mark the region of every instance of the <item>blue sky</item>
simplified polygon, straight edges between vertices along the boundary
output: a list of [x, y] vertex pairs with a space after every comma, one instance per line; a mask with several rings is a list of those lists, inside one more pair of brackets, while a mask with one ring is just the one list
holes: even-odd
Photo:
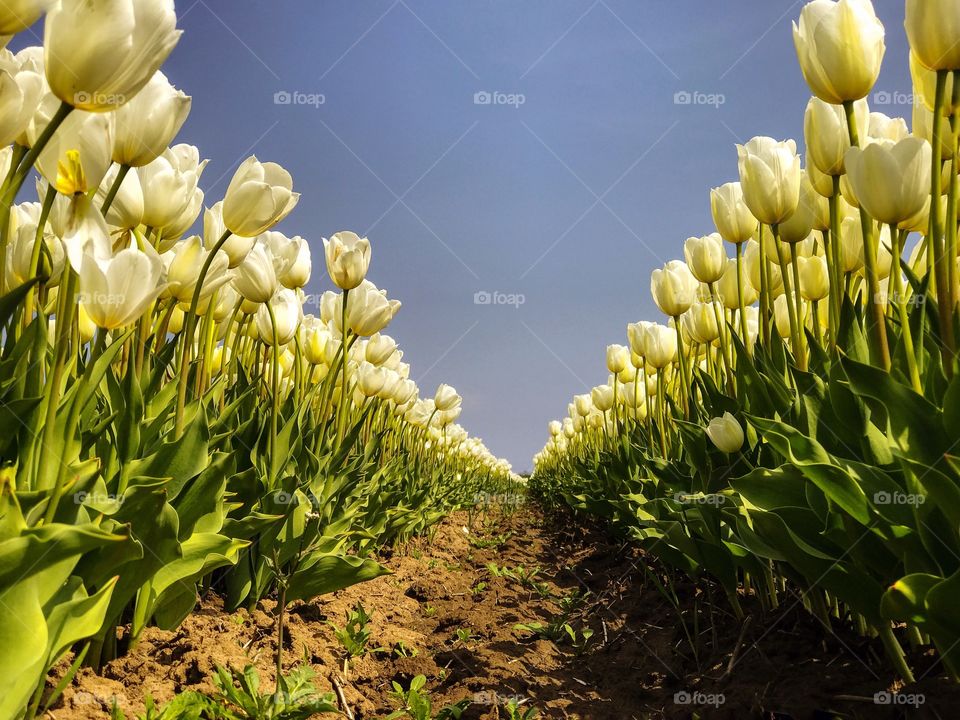
[[[368, 235], [374, 248], [370, 278], [404, 304], [389, 331], [399, 341], [424, 393], [447, 381], [464, 395], [463, 425], [521, 471], [544, 442], [547, 421], [562, 415], [571, 396], [605, 380], [604, 347], [624, 341], [627, 322], [659, 318], [649, 294], [649, 271], [681, 253], [686, 237], [711, 232], [708, 189], [737, 177], [735, 143], [759, 134], [802, 139], [802, 112], [809, 96], [797, 64], [790, 27], [804, 3], [783, 0], [357, 0], [177, 0], [184, 36], [164, 70], [175, 84], [193, 96], [193, 111], [178, 140], [196, 144], [210, 163], [201, 182], [210, 205], [222, 196], [234, 168], [251, 153], [289, 168], [302, 202], [279, 229], [308, 238], [315, 253], [314, 292], [330, 288], [323, 265], [321, 238], [344, 228]], [[887, 29], [887, 54], [877, 91], [910, 93], [902, 0], [882, 0], [874, 4]], [[910, 106], [874, 104], [872, 109], [909, 117]], [[504, 293], [496, 299], [513, 304], [477, 304], [476, 292]]]

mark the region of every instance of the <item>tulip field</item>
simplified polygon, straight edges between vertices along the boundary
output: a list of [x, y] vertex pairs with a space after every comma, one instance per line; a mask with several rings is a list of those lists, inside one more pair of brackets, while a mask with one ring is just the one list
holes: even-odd
[[550, 439], [538, 456], [532, 484], [544, 501], [602, 518], [665, 563], [687, 575], [708, 576], [720, 583], [733, 616], [742, 622], [745, 588], [769, 611], [784, 602], [786, 587], [798, 587], [803, 607], [829, 628], [841, 622], [881, 644], [889, 667], [907, 688], [920, 674], [910, 660], [926, 648], [954, 681], [960, 680], [960, 432], [958, 364], [958, 162], [960, 154], [960, 5], [907, 0], [905, 22], [916, 102], [911, 123], [870, 111], [867, 101], [884, 55], [884, 29], [867, 0], [815, 0], [804, 7], [792, 31], [800, 67], [812, 93], [804, 118], [805, 159], [794, 141], [757, 137], [737, 147], [738, 180], [710, 190], [709, 201], [717, 232], [685, 241], [682, 257], [651, 272], [651, 293], [664, 319], [628, 325], [625, 344], [607, 347], [608, 382], [572, 399], [568, 417], [550, 424]]
[[[801, 684], [815, 685], [845, 650], [863, 660], [843, 671], [873, 684], [832, 697], [855, 708], [815, 717], [881, 717], [877, 704], [929, 707], [960, 684], [960, 10], [957, 0], [906, 0], [904, 17], [915, 100], [911, 119], [890, 118], [867, 105], [885, 55], [885, 30], [869, 0], [814, 0], [797, 10], [792, 42], [809, 91], [801, 142], [759, 136], [730, 149], [730, 182], [702, 193], [715, 223], [650, 274], [650, 292], [663, 317], [629, 324], [622, 343], [606, 347], [607, 382], [574, 397], [524, 477], [458, 424], [465, 402], [451, 385], [419, 387], [388, 329], [402, 304], [367, 278], [379, 245], [348, 230], [291, 238], [275, 227], [305, 202], [288, 170], [252, 156], [241, 162], [219, 196], [204, 195], [204, 150], [178, 140], [193, 101], [160, 71], [181, 37], [173, 0], [12, 0], [0, 3], [0, 36], [14, 36], [43, 21], [42, 44], [0, 58], [0, 720], [75, 719], [511, 718], [784, 717], [747, 675], [790, 672], [793, 662], [745, 664], [785, 616], [800, 629]], [[322, 295], [305, 290], [322, 275]]]

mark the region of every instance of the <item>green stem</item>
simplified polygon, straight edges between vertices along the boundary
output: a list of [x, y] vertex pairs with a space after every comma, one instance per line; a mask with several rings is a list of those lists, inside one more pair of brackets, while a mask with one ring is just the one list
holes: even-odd
[[798, 309], [794, 301], [793, 289], [791, 280], [779, 235], [778, 225], [771, 225], [774, 245], [776, 250], [784, 288], [785, 300], [787, 305], [793, 354], [799, 366], [802, 351], [799, 338], [798, 323]]
[[890, 282], [891, 301], [896, 303], [901, 324], [901, 329], [911, 382], [915, 391], [919, 394], [923, 395], [923, 388], [918, 368], [906, 298], [901, 282], [902, 248], [900, 234], [896, 226], [891, 225], [892, 253], [892, 262]]
[[736, 243], [736, 257], [739, 318], [740, 329], [744, 346], [749, 351], [749, 346], [748, 331], [745, 311], [746, 307], [744, 299], [743, 254], [742, 243]]
[[[799, 267], [797, 259], [797, 255], [796, 244], [791, 244], [791, 262], [794, 281], [795, 304], [797, 317], [798, 329], [799, 354], [798, 359], [800, 369], [806, 372], [807, 366], [807, 360], [805, 326], [805, 320], [803, 310], [803, 304], [800, 284]], [[814, 318], [814, 324], [819, 322], [819, 318]]]
[[182, 435], [188, 383], [189, 368], [192, 353], [197, 311], [204, 282], [215, 257], [231, 235], [231, 230], [226, 230], [208, 254], [203, 265], [193, 292], [190, 307], [184, 318], [184, 331], [181, 335], [182, 349], [180, 372], [178, 379], [178, 396], [175, 420], [175, 437]]
[[[868, 315], [869, 319], [867, 324], [870, 335], [874, 359], [885, 371], [889, 371], [891, 365], [889, 349], [886, 333], [886, 326], [884, 306], [880, 296], [876, 262], [877, 258], [874, 240], [873, 223], [866, 211], [861, 206], [860, 215], [864, 246], [864, 257], [865, 277], [867, 285], [867, 304], [870, 311]], [[856, 123], [854, 107], [852, 102], [845, 102], [844, 106], [851, 145], [859, 147], [860, 143]], [[932, 217], [937, 213], [930, 213]]]
[[912, 672], [906, 661], [904, 653], [892, 630], [891, 624], [883, 623], [880, 627], [876, 629], [883, 644], [889, 658], [900, 676], [907, 684], [911, 684], [915, 682]]
[[101, 212], [104, 216], [110, 208], [121, 187], [123, 182], [132, 166], [125, 164], [120, 164], [115, 180], [107, 194], [101, 207]]
[[275, 477], [273, 477], [273, 468], [277, 466], [275, 457], [277, 442], [279, 406], [280, 355], [276, 321], [274, 309], [268, 300], [266, 304], [270, 320], [273, 336], [271, 340], [273, 355], [272, 382], [272, 394], [270, 436], [270, 459], [269, 463], [270, 471], [269, 483], [271, 488], [274, 488]]

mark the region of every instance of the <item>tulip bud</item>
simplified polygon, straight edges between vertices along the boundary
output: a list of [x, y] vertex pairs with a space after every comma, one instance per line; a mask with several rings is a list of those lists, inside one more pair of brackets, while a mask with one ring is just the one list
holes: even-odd
[[867, 96], [877, 80], [885, 50], [883, 25], [877, 17], [870, 0], [814, 0], [803, 7], [798, 23], [793, 24], [794, 43], [802, 73], [813, 94], [825, 102], [835, 104], [858, 100]]
[[460, 406], [462, 400], [454, 388], [446, 384], [441, 384], [438, 387], [434, 397], [434, 403], [437, 409], [444, 412], [450, 411]]
[[679, 316], [688, 309], [695, 300], [698, 287], [698, 282], [686, 264], [678, 260], [672, 260], [665, 264], [663, 268], [654, 270], [651, 275], [651, 291], [654, 300], [661, 312], [671, 317]]
[[723, 308], [712, 303], [695, 303], [682, 317], [683, 328], [692, 340], [700, 344], [709, 344], [718, 339], [719, 335], [716, 312], [723, 314]]
[[[738, 310], [740, 305], [739, 300], [740, 290], [738, 280], [737, 260], [728, 258], [725, 270], [716, 288], [724, 307], [729, 310]], [[743, 300], [745, 305], [750, 305], [757, 301], [758, 294], [746, 277], [746, 271], [744, 271], [742, 281]]]
[[593, 388], [590, 395], [593, 406], [602, 413], [610, 410], [614, 404], [614, 397], [613, 388], [609, 385], [601, 385]]
[[808, 301], [818, 301], [827, 297], [829, 293], [829, 273], [826, 258], [819, 256], [797, 257], [801, 296]]
[[684, 253], [687, 264], [691, 272], [700, 282], [710, 284], [718, 281], [724, 272], [726, 257], [721, 236], [717, 232], [703, 237], [692, 237], [687, 239], [684, 246]]
[[629, 352], [627, 348], [621, 345], [609, 345], [606, 350], [606, 359], [607, 369], [614, 374], [618, 374], [628, 367], [630, 359]]
[[54, 0], [4, 0], [0, 5], [0, 35], [13, 35], [26, 29], [33, 25], [50, 6]]
[[273, 259], [265, 245], [257, 243], [236, 269], [233, 280], [234, 287], [245, 300], [255, 303], [263, 303], [269, 301], [277, 291], [279, 286]]
[[370, 245], [368, 240], [348, 231], [342, 231], [334, 234], [330, 239], [323, 239], [327, 269], [332, 281], [341, 289], [348, 290], [355, 288], [362, 282], [366, 275], [370, 261]]
[[[915, 52], [911, 51], [909, 62], [914, 89], [914, 103], [922, 105], [931, 115], [934, 110], [938, 77], [937, 71], [929, 68], [923, 64]], [[952, 73], [947, 73], [942, 111], [944, 117], [950, 117], [959, 107], [955, 107], [953, 103], [953, 90], [954, 78]]]
[[897, 224], [912, 217], [923, 209], [925, 199], [929, 194], [932, 151], [929, 142], [912, 136], [898, 142], [886, 141], [873, 142], [862, 148], [850, 148], [846, 157], [848, 176], [857, 200], [868, 213], [879, 221], [886, 224]]
[[[845, 173], [844, 162], [845, 153], [851, 146], [845, 113], [842, 106], [825, 102], [814, 96], [808, 103], [804, 117], [804, 134], [808, 155], [808, 169], [813, 164], [823, 175], [838, 176]], [[868, 134], [870, 113], [867, 101], [863, 98], [854, 104], [855, 121], [858, 127], [859, 138], [866, 138]]]
[[[256, 313], [255, 320], [256, 328], [260, 338], [266, 343], [272, 345], [285, 345], [293, 339], [298, 329], [303, 316], [302, 302], [295, 291], [286, 289], [280, 289], [273, 298], [269, 300], [269, 309], [267, 303], [262, 304]], [[271, 308], [276, 324], [275, 331], [270, 315]]]
[[746, 144], [737, 146], [740, 177], [745, 201], [751, 212], [760, 222], [770, 225], [778, 224], [788, 219], [795, 211], [799, 202], [801, 178], [801, 164], [796, 152], [796, 143], [792, 140], [779, 142], [767, 137], [755, 137]]
[[724, 240], [736, 244], [744, 243], [751, 238], [756, 231], [757, 221], [744, 201], [742, 186], [739, 182], [731, 182], [711, 190], [710, 196], [712, 216], [717, 229]]
[[658, 370], [665, 368], [672, 364], [677, 357], [677, 339], [675, 330], [662, 325], [653, 325], [647, 328], [647, 336], [644, 344], [647, 351], [646, 359], [650, 365]]
[[706, 433], [714, 445], [724, 453], [731, 454], [740, 450], [744, 441], [744, 435], [742, 427], [731, 413], [725, 412], [722, 417], [713, 418], [706, 429]]
[[935, 70], [960, 70], [960, 6], [953, 0], [907, 0], [905, 10], [905, 29], [912, 50], [926, 67]]
[[777, 331], [781, 338], [792, 338], [788, 301], [787, 295], [783, 294], [775, 298], [774, 305], [774, 318]]

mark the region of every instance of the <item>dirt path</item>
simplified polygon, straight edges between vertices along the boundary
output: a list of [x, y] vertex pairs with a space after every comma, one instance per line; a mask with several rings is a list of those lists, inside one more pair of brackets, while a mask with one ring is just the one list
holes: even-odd
[[[465, 533], [466, 514], [461, 513], [441, 523], [432, 542], [425, 538], [380, 559], [394, 574], [291, 609], [287, 642], [288, 664], [304, 659], [317, 671], [317, 686], [328, 691], [336, 681], [357, 720], [385, 717], [398, 706], [390, 694], [392, 680], [406, 684], [423, 673], [435, 707], [467, 698], [474, 701], [463, 717], [468, 720], [508, 717], [497, 706], [513, 697], [539, 708], [541, 718], [618, 719], [675, 718], [828, 718], [827, 708], [851, 718], [898, 717], [903, 708], [876, 706], [873, 694], [889, 689], [893, 678], [876, 656], [878, 648], [838, 625], [834, 636], [803, 610], [798, 598], [788, 598], [777, 613], [761, 616], [758, 604], [746, 596], [742, 605], [752, 617], [746, 629], [727, 611], [720, 591], [684, 580], [677, 583], [680, 614], [656, 588], [638, 553], [595, 530], [547, 520], [533, 511], [524, 511]], [[147, 629], [138, 647], [97, 674], [84, 670], [48, 717], [63, 720], [106, 718], [111, 697], [131, 716], [142, 711], [145, 694], [161, 702], [186, 689], [209, 689], [208, 673], [219, 663], [240, 668], [251, 661], [259, 668], [263, 687], [272, 688], [273, 620], [269, 601], [253, 612], [224, 613], [217, 597], [209, 597], [176, 633]], [[960, 693], [931, 669], [931, 658], [913, 658], [924, 703], [911, 717], [954, 717]], [[345, 671], [343, 651], [327, 621], [343, 626], [345, 615], [359, 600], [370, 615], [371, 647], [385, 649], [354, 659]], [[514, 627], [534, 623], [557, 626], [553, 641]], [[712, 616], [707, 602], [709, 593], [718, 600]], [[574, 642], [562, 627], [565, 620], [575, 634]], [[696, 654], [688, 637], [699, 637]], [[584, 628], [594, 634], [584, 642]]]

